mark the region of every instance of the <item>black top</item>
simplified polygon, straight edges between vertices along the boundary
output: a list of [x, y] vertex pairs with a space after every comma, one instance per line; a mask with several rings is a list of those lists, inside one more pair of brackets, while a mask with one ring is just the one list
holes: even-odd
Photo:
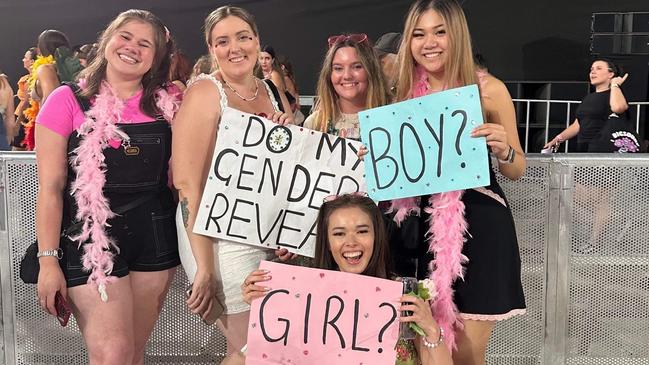
[[612, 112], [610, 106], [610, 89], [602, 92], [595, 92], [587, 95], [582, 101], [576, 111], [576, 117], [579, 123], [580, 129], [578, 135], [578, 142], [581, 143], [589, 142], [597, 136], [605, 124], [609, 116]]

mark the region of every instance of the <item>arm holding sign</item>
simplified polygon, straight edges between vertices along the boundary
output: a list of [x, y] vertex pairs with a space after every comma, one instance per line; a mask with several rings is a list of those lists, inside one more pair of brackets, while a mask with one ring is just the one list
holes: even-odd
[[217, 127], [221, 112], [219, 106], [220, 97], [216, 88], [207, 80], [201, 80], [194, 83], [187, 91], [182, 104], [173, 123], [172, 160], [172, 165], [174, 184], [178, 191], [184, 226], [190, 241], [191, 250], [196, 261], [197, 271], [193, 282], [192, 293], [187, 302], [189, 309], [194, 313], [207, 313], [215, 294], [216, 281], [214, 259], [214, 244], [211, 238], [193, 233], [193, 227], [196, 217], [202, 193], [211, 161], [211, 152], [215, 144]]
[[472, 132], [472, 137], [485, 137], [492, 153], [498, 158], [500, 173], [512, 180], [516, 180], [523, 175], [526, 167], [525, 155], [520, 144], [516, 123], [515, 111], [513, 103], [508, 91], [502, 81], [490, 75], [485, 75], [485, 81], [481, 87], [483, 109], [486, 115], [487, 123], [475, 128]]

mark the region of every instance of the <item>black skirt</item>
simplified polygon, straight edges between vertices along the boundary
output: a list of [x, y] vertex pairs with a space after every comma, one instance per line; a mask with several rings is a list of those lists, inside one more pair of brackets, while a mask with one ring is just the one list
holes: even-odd
[[[521, 262], [513, 217], [503, 193], [492, 174], [492, 185], [481, 189], [469, 189], [464, 192], [462, 199], [465, 204], [465, 216], [468, 226], [468, 230], [462, 252], [469, 260], [465, 265], [464, 280], [458, 278], [453, 285], [455, 303], [465, 319], [494, 320], [506, 319], [513, 315], [523, 313], [526, 307], [521, 280]], [[389, 229], [395, 271], [398, 276], [415, 276], [422, 279], [430, 276], [429, 268], [433, 255], [428, 252], [428, 241], [425, 236], [431, 216], [423, 212], [430, 196], [422, 196], [420, 206], [422, 214], [418, 217], [410, 216], [398, 227], [391, 223]]]

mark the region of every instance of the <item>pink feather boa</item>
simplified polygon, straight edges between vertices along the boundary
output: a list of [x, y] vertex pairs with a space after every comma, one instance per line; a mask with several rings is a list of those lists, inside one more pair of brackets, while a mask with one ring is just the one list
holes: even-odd
[[[76, 216], [77, 221], [84, 222], [81, 233], [74, 240], [87, 243], [83, 245], [84, 253], [82, 259], [84, 270], [91, 272], [87, 284], [96, 285], [103, 301], [108, 301], [106, 285], [116, 279], [111, 275], [114, 255], [111, 251], [111, 247], [119, 252], [119, 248], [114, 240], [106, 234], [105, 228], [109, 219], [115, 216], [103, 191], [106, 180], [106, 166], [103, 151], [111, 140], [129, 140], [129, 136], [120, 130], [116, 124], [122, 121], [121, 116], [124, 104], [115, 91], [107, 82], [103, 82], [100, 88], [100, 93], [95, 97], [92, 108], [86, 112], [84, 123], [76, 130], [81, 139], [79, 145], [71, 154], [70, 163], [77, 176], [71, 187], [71, 193], [74, 197], [78, 208]], [[161, 88], [156, 95], [157, 105], [166, 120], [170, 121], [178, 108], [180, 100], [178, 88], [167, 91]], [[81, 87], [85, 86], [85, 82], [79, 82]]]
[[[456, 349], [455, 331], [463, 328], [456, 305], [453, 300], [453, 292], [452, 285], [458, 278], [463, 279], [464, 270], [462, 264], [467, 262], [468, 258], [462, 254], [467, 224], [464, 216], [465, 206], [461, 199], [464, 191], [460, 190], [430, 195], [428, 206], [423, 210], [431, 215], [427, 236], [429, 243], [429, 252], [434, 253], [435, 257], [429, 268], [430, 276], [438, 290], [438, 295], [431, 304], [434, 316], [440, 327], [444, 329], [446, 345], [451, 349]], [[392, 201], [388, 212], [395, 212], [394, 221], [399, 225], [410, 214], [420, 215], [419, 205], [420, 197], [411, 197]], [[412, 97], [419, 97], [432, 93], [429, 86], [427, 74], [423, 66], [417, 66], [411, 93]]]

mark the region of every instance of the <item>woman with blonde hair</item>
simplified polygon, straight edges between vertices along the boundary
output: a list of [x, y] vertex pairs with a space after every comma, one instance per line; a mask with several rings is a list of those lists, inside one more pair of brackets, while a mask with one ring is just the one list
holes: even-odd
[[345, 138], [360, 139], [360, 132], [357, 112], [387, 104], [389, 100], [386, 84], [381, 73], [381, 69], [373, 49], [370, 44], [366, 34], [345, 34], [330, 37], [328, 40], [329, 48], [325, 56], [318, 80], [316, 94], [317, 100], [313, 108], [313, 113], [304, 121], [304, 127], [339, 136]]
[[[408, 220], [418, 222], [418, 226], [425, 226], [430, 234], [416, 238], [419, 248], [408, 257], [402, 254], [399, 275], [429, 277], [434, 280], [438, 289], [438, 296], [432, 305], [435, 318], [447, 335], [446, 344], [454, 350], [453, 356], [454, 364], [484, 364], [487, 344], [496, 321], [503, 320], [525, 312], [525, 304], [520, 275], [520, 258], [513, 219], [506, 199], [492, 170], [490, 186], [396, 200], [392, 201], [390, 211], [395, 212], [394, 218], [401, 226], [402, 234], [392, 242], [402, 252], [413, 245], [406, 239]], [[500, 173], [506, 177], [515, 180], [523, 175], [526, 163], [518, 137], [513, 103], [507, 89], [501, 81], [488, 74], [477, 71], [474, 64], [470, 36], [463, 10], [456, 0], [419, 0], [413, 4], [407, 16], [398, 56], [398, 73], [396, 87], [396, 100], [400, 101], [448, 89], [478, 83], [485, 122], [471, 132], [472, 137], [484, 137], [492, 156], [497, 159]]]
[[[210, 75], [202, 74], [189, 83], [182, 105], [174, 122], [173, 159], [174, 184], [178, 190], [180, 203], [177, 214], [179, 246], [182, 263], [192, 285], [187, 304], [191, 312], [199, 315], [210, 324], [218, 316], [217, 325], [226, 337], [228, 345], [228, 355], [222, 364], [227, 364], [240, 356], [239, 351], [246, 343], [249, 312], [249, 305], [243, 301], [240, 286], [248, 273], [258, 267], [260, 261], [271, 258], [273, 254], [272, 250], [199, 235], [192, 231], [209, 170], [216, 141], [218, 128], [221, 118], [246, 113], [261, 115], [277, 123], [285, 124], [292, 121], [290, 107], [284, 95], [276, 90], [273, 84], [256, 78], [253, 71], [259, 56], [259, 32], [251, 14], [241, 8], [230, 6], [221, 6], [206, 17], [204, 27], [206, 44], [219, 70]], [[292, 256], [284, 249], [275, 252], [282, 258]], [[218, 306], [223, 308], [223, 314], [214, 311]]]

